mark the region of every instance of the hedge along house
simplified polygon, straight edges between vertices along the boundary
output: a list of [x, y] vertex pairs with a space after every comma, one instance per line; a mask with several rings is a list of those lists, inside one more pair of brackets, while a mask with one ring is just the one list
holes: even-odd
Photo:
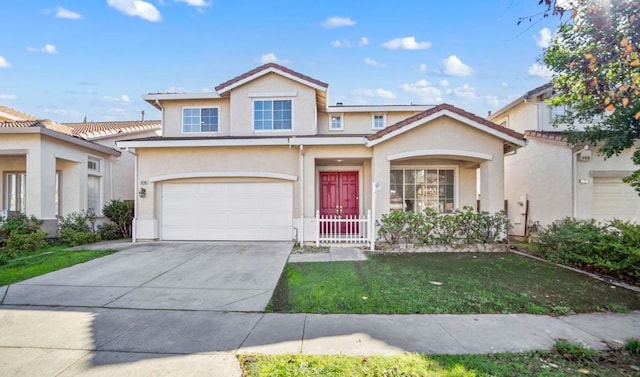
[[463, 206], [476, 206], [480, 186], [480, 209], [492, 212], [503, 210], [503, 155], [524, 145], [524, 136], [450, 105], [426, 106], [410, 105], [326, 106], [328, 84], [271, 62], [218, 85], [213, 93], [154, 93], [144, 96], [145, 100], [162, 111], [162, 136], [118, 142], [118, 147], [136, 155], [136, 183], [138, 193], [134, 226], [134, 240], [294, 240], [302, 242], [333, 242], [374, 239], [373, 221], [392, 210], [421, 210], [429, 207], [441, 212], [450, 212]]

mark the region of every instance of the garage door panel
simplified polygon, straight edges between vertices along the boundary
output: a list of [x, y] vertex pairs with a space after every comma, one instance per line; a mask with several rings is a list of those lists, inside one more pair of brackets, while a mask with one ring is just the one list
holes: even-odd
[[290, 240], [292, 236], [292, 183], [285, 182], [275, 183], [204, 183], [164, 184], [162, 192], [162, 239], [171, 240]]
[[594, 181], [593, 192], [592, 213], [594, 218], [607, 220], [616, 219], [620, 219], [626, 221], [640, 222], [640, 197], [636, 191], [631, 186], [622, 182], [620, 178], [596, 178]]

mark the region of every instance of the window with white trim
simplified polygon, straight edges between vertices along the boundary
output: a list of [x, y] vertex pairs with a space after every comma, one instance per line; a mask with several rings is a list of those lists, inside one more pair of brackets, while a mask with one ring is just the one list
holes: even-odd
[[10, 172], [5, 174], [4, 183], [4, 209], [8, 211], [22, 212], [23, 214], [26, 210], [26, 172]]
[[101, 160], [89, 156], [87, 165], [88, 169], [87, 184], [87, 210], [92, 210], [96, 214], [100, 214], [102, 209], [101, 204], [102, 203], [101, 196], [101, 181], [102, 177], [101, 170]]
[[373, 114], [372, 117], [372, 128], [377, 130], [382, 129], [384, 129], [386, 125], [386, 116], [383, 114]]
[[183, 108], [183, 112], [182, 129], [183, 133], [197, 133], [218, 132], [219, 122], [219, 108]]
[[427, 208], [430, 208], [440, 213], [452, 213], [455, 207], [455, 169], [451, 168], [429, 168], [421, 169], [409, 168], [405, 169], [395, 168], [390, 171], [390, 209], [395, 210], [421, 212]]
[[254, 130], [292, 130], [292, 100], [254, 100]]
[[343, 115], [339, 114], [334, 114], [330, 115], [330, 130], [336, 131], [337, 130], [343, 130]]

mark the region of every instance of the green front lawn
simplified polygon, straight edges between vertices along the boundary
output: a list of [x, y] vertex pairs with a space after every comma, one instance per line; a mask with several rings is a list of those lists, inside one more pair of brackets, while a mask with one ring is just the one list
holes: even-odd
[[510, 377], [514, 376], [525, 377], [602, 376], [612, 377], [638, 376], [637, 368], [640, 363], [640, 355], [620, 349], [611, 351], [579, 353], [564, 353], [560, 350], [529, 352], [517, 354], [461, 355], [439, 355], [431, 356], [416, 354], [410, 354], [394, 356], [326, 356], [304, 355], [238, 355], [245, 377], [280, 376], [327, 376], [331, 377], [344, 376], [401, 376], [410, 377], [414, 376], [449, 377]]
[[272, 312], [409, 314], [414, 313], [440, 313], [461, 314], [494, 313], [568, 314], [577, 312], [640, 310], [640, 293], [618, 288], [583, 275], [511, 253], [431, 253], [427, 254], [373, 254], [366, 262], [287, 263], [267, 310]]
[[77, 264], [81, 263], [113, 253], [113, 250], [98, 250], [94, 251], [90, 250], [71, 251], [67, 251], [65, 246], [53, 246], [41, 250], [26, 257], [22, 256], [0, 266], [0, 286], [8, 285]]

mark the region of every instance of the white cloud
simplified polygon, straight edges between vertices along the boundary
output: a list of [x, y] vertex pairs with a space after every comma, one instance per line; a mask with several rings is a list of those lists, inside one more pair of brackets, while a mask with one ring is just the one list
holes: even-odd
[[493, 95], [488, 95], [484, 97], [487, 104], [495, 108], [497, 108], [500, 104], [500, 102], [497, 96]]
[[541, 65], [537, 63], [534, 63], [533, 65], [529, 67], [527, 71], [530, 76], [538, 77], [548, 79], [552, 77], [553, 73], [550, 69], [545, 66]]
[[7, 60], [2, 56], [0, 56], [0, 68], [9, 68], [11, 66]]
[[454, 88], [452, 93], [458, 97], [462, 98], [471, 99], [475, 99], [476, 97], [475, 89], [469, 85], [467, 84], [463, 84], [465, 85]]
[[366, 37], [361, 37], [358, 43], [358, 46], [365, 46], [369, 44], [369, 39]]
[[18, 97], [14, 94], [4, 94], [0, 93], [0, 100], [10, 100], [15, 99]]
[[406, 92], [419, 96], [421, 102], [430, 104], [443, 102], [442, 99], [442, 91], [438, 88], [434, 86], [426, 80], [421, 80], [411, 84], [405, 84], [401, 85], [401, 89]]
[[37, 47], [27, 46], [26, 49], [29, 52], [40, 52], [50, 54], [57, 54], [58, 52], [56, 46], [52, 44], [46, 44], [46, 45], [40, 48]]
[[129, 16], [138, 17], [151, 22], [156, 22], [161, 21], [162, 17], [157, 8], [149, 2], [141, 0], [107, 0], [108, 5]]
[[364, 63], [371, 66], [378, 67], [384, 67], [385, 65], [373, 59], [367, 57], [367, 58], [364, 59]]
[[356, 25], [356, 22], [350, 19], [352, 18], [348, 17], [344, 17], [334, 16], [326, 19], [322, 24], [323, 27], [328, 28], [334, 28], [346, 26], [352, 26]]
[[428, 68], [427, 64], [422, 63], [422, 64], [419, 65], [419, 71], [422, 72], [427, 72]]
[[174, 2], [183, 3], [184, 3], [190, 6], [199, 7], [207, 7], [211, 5], [211, 2], [208, 2], [204, 0], [174, 0]]
[[65, 8], [61, 7], [57, 7], [56, 9], [55, 7], [55, 17], [59, 18], [68, 19], [81, 19], [82, 17], [80, 14]]
[[279, 59], [275, 54], [271, 53], [263, 54], [260, 58], [260, 62], [263, 64], [271, 63], [275, 63], [283, 65], [285, 65], [289, 64], [289, 61], [285, 59]]
[[439, 83], [440, 86], [443, 87], [447, 87], [449, 86], [449, 82], [446, 80], [441, 80]]
[[338, 48], [347, 48], [351, 46], [348, 40], [336, 40], [331, 42], [330, 41], [330, 45], [333, 47]]
[[395, 99], [396, 95], [392, 92], [381, 88], [375, 89], [357, 89], [351, 92], [353, 95], [371, 98], [390, 99]]
[[473, 73], [473, 69], [468, 66], [461, 61], [456, 55], [452, 55], [442, 61], [443, 65], [444, 73], [448, 75], [455, 76], [468, 76]]
[[124, 94], [121, 95], [117, 97], [111, 96], [105, 96], [102, 98], [108, 101], [126, 103], [130, 103], [131, 101], [128, 95]]
[[545, 27], [546, 28], [541, 29], [538, 34], [533, 36], [535, 40], [537, 45], [542, 48], [548, 48], [553, 38], [550, 29]]
[[411, 37], [406, 37], [393, 39], [386, 42], [382, 44], [383, 47], [392, 50], [402, 49], [403, 50], [419, 50], [426, 49], [431, 47], [431, 42], [426, 41], [422, 42], [418, 42], [414, 36], [409, 36]]
[[503, 81], [502, 83], [501, 81], [501, 86], [503, 87], [507, 87], [509, 86], [507, 82]]

